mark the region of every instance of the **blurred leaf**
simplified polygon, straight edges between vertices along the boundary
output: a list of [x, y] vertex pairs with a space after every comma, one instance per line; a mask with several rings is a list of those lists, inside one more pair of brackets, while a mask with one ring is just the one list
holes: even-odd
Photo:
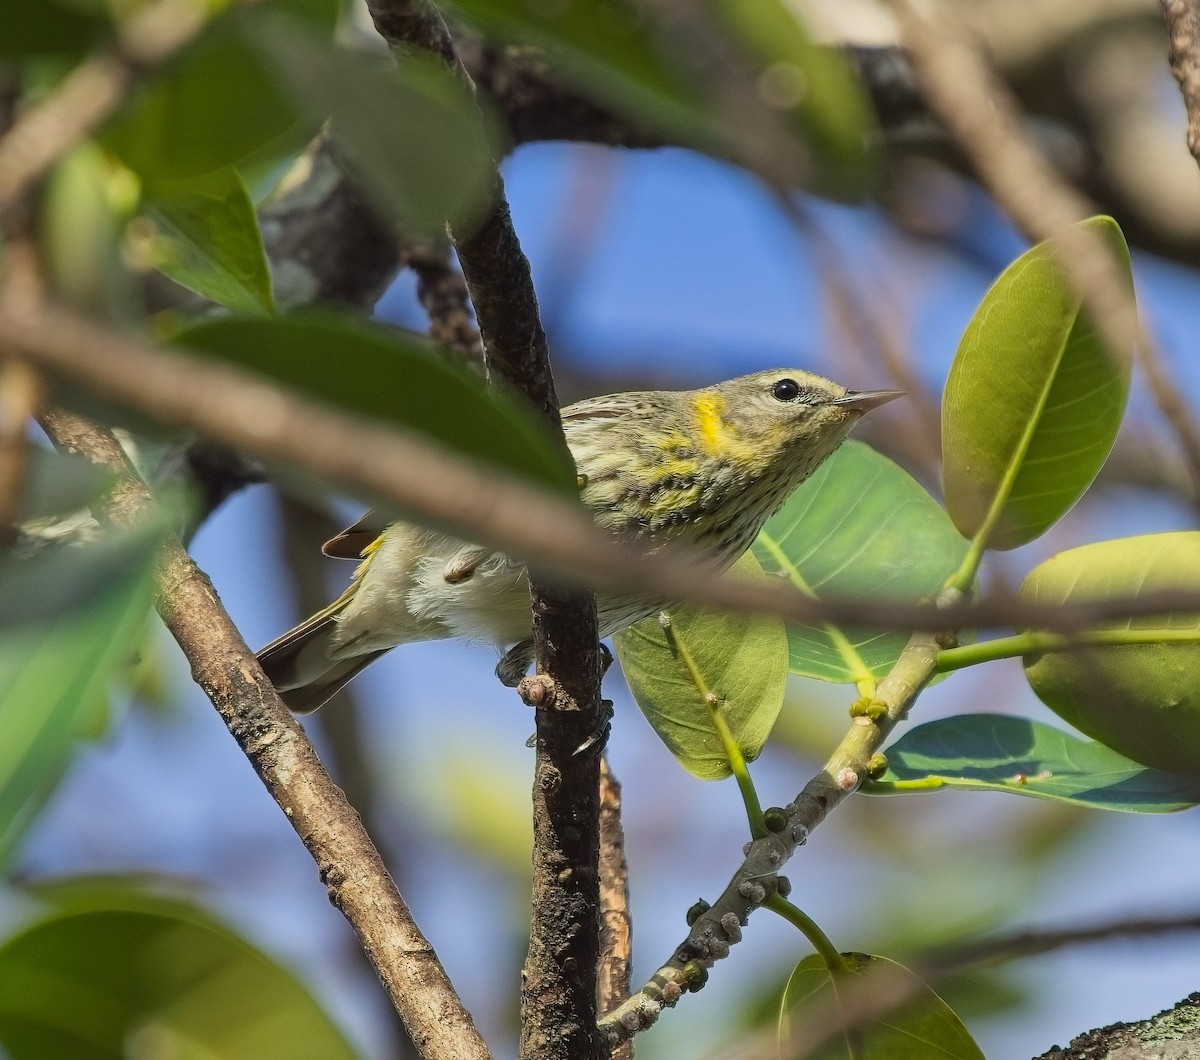
[[[720, 698], [720, 710], [746, 760], [756, 759], [765, 743], [782, 706], [787, 665], [787, 639], [783, 625], [777, 618], [740, 615], [684, 607], [670, 611], [673, 629], [689, 653], [711, 692]], [[709, 710], [684, 660], [674, 652], [657, 617], [648, 618], [614, 635], [614, 645], [631, 692], [637, 704], [667, 747], [686, 769], [702, 779], [721, 779], [731, 773], [722, 742], [712, 724]], [[752, 554], [747, 553], [731, 569], [743, 578], [762, 574]]]
[[149, 571], [162, 528], [146, 528], [118, 534], [84, 548], [59, 550], [13, 574], [20, 562], [10, 558], [0, 570], [0, 614], [5, 624], [0, 627], [0, 861], [5, 858], [66, 763], [75, 740], [93, 727], [108, 678], [130, 654], [150, 602]]
[[126, 319], [140, 313], [140, 301], [136, 283], [122, 256], [120, 241], [127, 215], [122, 183], [131, 189], [137, 183], [127, 171], [116, 165], [93, 143], [87, 140], [73, 148], [54, 168], [40, 202], [38, 237], [50, 283], [59, 296], [81, 310], [112, 319]]
[[269, 0], [250, 9], [234, 9], [214, 19], [197, 40], [148, 78], [102, 130], [101, 141], [135, 171], [152, 182], [187, 180], [225, 167], [277, 140], [298, 147], [317, 127], [317, 123], [303, 123], [288, 94], [279, 85], [274, 72], [246, 37], [272, 13], [282, 12], [326, 35], [336, 22], [339, 4], [334, 0]]
[[153, 254], [155, 266], [176, 282], [237, 313], [271, 315], [274, 311], [271, 278], [253, 203], [244, 182], [235, 168], [227, 167], [186, 182], [157, 182], [147, 187], [142, 206], [158, 227]]
[[60, 907], [0, 947], [0, 1043], [13, 1060], [112, 1060], [119, 1057], [170, 1057], [182, 1060], [259, 1060], [264, 1057], [285, 1057], [289, 1060], [354, 1060], [355, 1052], [318, 1004], [289, 972], [193, 905], [109, 882], [64, 889]]
[[918, 791], [947, 787], [1003, 791], [1101, 809], [1143, 813], [1163, 813], [1183, 810], [1200, 802], [1200, 779], [1146, 768], [1100, 743], [1086, 741], [1055, 728], [1031, 720], [1003, 715], [960, 715], [917, 726], [886, 749], [889, 770], [879, 779], [884, 787], [865, 785], [865, 794], [887, 795], [901, 793], [885, 786], [899, 783]]
[[[1137, 761], [1161, 769], [1200, 774], [1200, 614], [1174, 614], [1130, 618], [1105, 624], [1104, 628], [1163, 634], [1194, 632], [1197, 639], [1175, 643], [1117, 644], [1027, 656], [1024, 673], [1038, 697], [1064, 720], [1096, 740]], [[1095, 543], [1054, 556], [1030, 572], [1019, 591], [1022, 599], [1043, 606], [1121, 599], [1135, 600], [1161, 592], [1200, 590], [1200, 531], [1146, 535]]]
[[[39, 446], [30, 446], [21, 509], [21, 520], [34, 520], [75, 513], [89, 505], [112, 485], [114, 477], [101, 469], [82, 456], [62, 454]], [[0, 624], [5, 620], [0, 612]], [[4, 564], [0, 560], [0, 571]]]
[[85, 605], [145, 569], [162, 538], [164, 522], [158, 522], [127, 531], [109, 533], [93, 541], [48, 546], [28, 559], [9, 554], [0, 558], [0, 630], [56, 618], [73, 608]]
[[717, 127], [700, 87], [689, 83], [681, 68], [672, 65], [648, 32], [645, 23], [620, 0], [563, 0], [552, 4], [526, 0], [453, 0], [452, 8], [481, 30], [485, 36], [529, 44], [545, 50], [557, 70], [585, 91], [621, 110], [639, 124], [676, 133], [684, 142], [717, 146]]
[[[1004, 271], [985, 296], [963, 336], [947, 382], [943, 406], [943, 443], [946, 505], [957, 527], [968, 538], [975, 537], [998, 509], [998, 520], [987, 540], [988, 547], [1010, 550], [1037, 538], [1068, 511], [1088, 487], [1106, 459], [1118, 431], [1129, 389], [1130, 352], [1111, 353], [1102, 343], [1047, 244], [1043, 243], [1026, 252]], [[1083, 223], [1108, 244], [1132, 287], [1128, 249], [1118, 225], [1109, 217], [1095, 217]]]
[[423, 340], [397, 329], [373, 326], [331, 313], [304, 312], [277, 319], [222, 319], [205, 322], [182, 331], [174, 340], [177, 346], [266, 375], [315, 399], [357, 414], [426, 433], [452, 450], [548, 485], [575, 493], [575, 476], [560, 456], [543, 424], [519, 397], [491, 394], [482, 380], [437, 355]]
[[[815, 954], [803, 959], [794, 970], [784, 994], [780, 1017], [782, 1038], [791, 1024], [804, 1039], [815, 1030], [828, 1025], [832, 1042], [807, 1055], [814, 1060], [944, 1060], [984, 1060], [984, 1056], [957, 1015], [930, 987], [902, 965], [885, 958], [858, 953], [842, 955], [852, 961], [852, 968], [836, 976], [831, 975], [822, 958]], [[900, 1004], [878, 1009], [871, 1007], [892, 996], [900, 996]], [[839, 1016], [850, 1025], [844, 1030], [837, 1030], [833, 1021]]]
[[869, 146], [874, 127], [874, 111], [850, 63], [836, 48], [814, 46], [798, 18], [796, 6], [779, 0], [755, 0], [754, 4], [734, 0], [717, 0], [712, 7], [755, 60], [758, 94], [764, 107], [784, 113], [809, 149], [811, 171], [800, 183], [808, 190], [844, 202], [860, 201], [868, 192], [873, 181], [876, 160]]
[[[783, 508], [767, 522], [752, 549], [766, 573], [789, 578], [796, 586], [816, 597], [850, 596], [910, 602], [935, 595], [962, 560], [967, 547], [945, 513], [924, 488], [895, 463], [860, 442], [845, 442], [788, 500]], [[878, 677], [890, 670], [909, 638], [902, 632], [839, 628], [826, 626], [788, 626], [789, 664], [792, 673], [837, 682], [857, 682], [865, 671]]]
[[77, 5], [49, 0], [4, 0], [3, 30], [0, 34], [0, 59], [20, 59], [38, 55], [58, 54], [81, 56], [110, 30], [110, 24], [104, 19], [78, 9]]
[[332, 118], [331, 130], [372, 200], [384, 215], [402, 225], [406, 232], [440, 237], [448, 221], [460, 229], [468, 227], [484, 212], [495, 171], [483, 117], [471, 93], [439, 61], [407, 53], [399, 63], [384, 55], [326, 46], [282, 20], [274, 20], [260, 28], [253, 38], [293, 98], [316, 122]]

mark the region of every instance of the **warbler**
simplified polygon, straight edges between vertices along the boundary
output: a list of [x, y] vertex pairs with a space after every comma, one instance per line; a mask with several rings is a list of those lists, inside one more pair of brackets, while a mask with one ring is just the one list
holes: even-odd
[[[679, 543], [710, 555], [719, 570], [729, 566], [751, 545], [764, 523], [838, 446], [861, 415], [901, 394], [896, 391], [853, 392], [829, 380], [803, 371], [785, 369], [755, 373], [699, 390], [627, 392], [583, 400], [562, 409], [563, 429], [579, 473], [582, 499], [601, 528], [652, 553]], [[324, 546], [325, 555], [362, 560], [348, 589], [328, 607], [262, 649], [258, 660], [290, 708], [301, 713], [316, 709], [373, 660], [399, 644], [452, 637], [488, 642], [507, 650], [496, 671], [505, 684], [516, 685], [533, 660], [527, 567], [503, 554], [403, 521], [383, 526], [370, 514]], [[597, 602], [601, 639], [669, 605], [643, 596], [603, 596]]]

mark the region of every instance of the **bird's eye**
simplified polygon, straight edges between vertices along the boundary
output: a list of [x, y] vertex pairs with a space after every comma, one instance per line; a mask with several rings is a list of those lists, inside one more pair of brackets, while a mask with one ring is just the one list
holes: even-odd
[[774, 398], [782, 402], [789, 402], [795, 400], [798, 396], [800, 392], [800, 385], [794, 380], [789, 378], [785, 378], [773, 383], [772, 392]]

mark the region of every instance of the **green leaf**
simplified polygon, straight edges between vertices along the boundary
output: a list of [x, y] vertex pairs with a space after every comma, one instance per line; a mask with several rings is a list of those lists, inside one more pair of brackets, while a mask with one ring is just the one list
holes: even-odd
[[[37, 520], [76, 513], [98, 498], [113, 484], [114, 476], [102, 470], [82, 456], [61, 454], [38, 446], [30, 446], [21, 509], [21, 521]], [[3, 622], [3, 605], [0, 603], [0, 622]]]
[[60, 54], [75, 57], [86, 53], [92, 45], [109, 32], [110, 27], [106, 20], [80, 10], [77, 5], [49, 0], [4, 0], [3, 30], [0, 34], [0, 59], [11, 60], [43, 55]]
[[127, 531], [110, 533], [94, 541], [46, 546], [29, 559], [9, 554], [0, 559], [0, 629], [53, 619], [72, 609], [89, 603], [145, 569], [162, 537], [164, 523], [158, 522]]
[[863, 787], [865, 794], [883, 795], [948, 787], [1000, 791], [1108, 810], [1144, 813], [1168, 813], [1200, 803], [1200, 779], [1163, 772], [1140, 765], [1100, 743], [1089, 742], [1039, 722], [1010, 716], [982, 714], [957, 716], [917, 726], [885, 750], [889, 768], [879, 781]]
[[557, 72], [582, 90], [620, 110], [640, 125], [671, 131], [684, 142], [715, 149], [718, 142], [717, 125], [708, 108], [701, 87], [690, 83], [679, 64], [674, 63], [648, 32], [645, 24], [626, 4], [612, 0], [566, 0], [553, 4], [500, 0], [453, 0], [452, 9], [483, 32], [485, 37], [531, 45], [545, 52]]
[[[1129, 388], [1130, 351], [1109, 351], [1100, 340], [1047, 244], [1038, 244], [1005, 270], [984, 298], [964, 334], [947, 382], [943, 406], [943, 441], [946, 505], [958, 529], [968, 538], [987, 531], [986, 547], [1009, 550], [1035, 539], [1062, 517], [1087, 489], [1108, 456], [1120, 424]], [[1108, 245], [1132, 287], [1128, 249], [1117, 223], [1105, 216], [1083, 222]]]
[[484, 117], [468, 89], [439, 62], [409, 53], [398, 64], [388, 56], [327, 46], [282, 20], [273, 20], [259, 29], [253, 39], [296, 103], [316, 121], [332, 118], [331, 131], [377, 209], [411, 233], [441, 236], [448, 221], [458, 229], [469, 228], [486, 207], [495, 173]]
[[[767, 574], [785, 577], [802, 590], [816, 596], [852, 596], [912, 602], [935, 595], [962, 560], [967, 547], [945, 513], [921, 485], [890, 460], [860, 442], [845, 442], [791, 497], [762, 530], [752, 549]], [[792, 673], [835, 682], [856, 682], [868, 675], [881, 676], [891, 668], [909, 639], [903, 632], [837, 628], [827, 625], [788, 627], [789, 665]]]
[[874, 180], [876, 159], [869, 147], [875, 126], [873, 109], [850, 63], [838, 49], [814, 46], [797, 15], [795, 6], [775, 0], [755, 0], [754, 4], [733, 0], [719, 0], [713, 6], [733, 36], [753, 57], [759, 96], [768, 109], [783, 112], [808, 148], [810, 172], [800, 182], [806, 189], [842, 202], [860, 201], [869, 191]]
[[177, 346], [263, 374], [310, 397], [367, 417], [424, 433], [459, 453], [574, 494], [576, 480], [540, 420], [518, 395], [492, 395], [481, 379], [447, 362], [418, 337], [397, 329], [374, 326], [328, 312], [304, 312], [277, 319], [218, 319], [188, 328], [172, 339]]
[[239, 5], [214, 19], [197, 39], [147, 79], [102, 130], [100, 140], [129, 166], [150, 182], [187, 180], [220, 169], [274, 144], [282, 154], [303, 144], [316, 130], [318, 122], [304, 120], [268, 63], [249, 40], [268, 19], [282, 15], [327, 36], [337, 21], [339, 0], [267, 0], [263, 4]]
[[[776, 618], [730, 614], [686, 607], [671, 611], [673, 630], [690, 653], [709, 690], [719, 697], [722, 714], [747, 761], [757, 758], [782, 707], [787, 666], [787, 638], [782, 623]], [[633, 698], [667, 747], [686, 769], [702, 779], [720, 779], [731, 773], [720, 737], [712, 725], [709, 709], [684, 660], [674, 653], [656, 616], [642, 621], [614, 635], [614, 645]], [[731, 569], [742, 576], [761, 576], [761, 569], [749, 552]]]
[[[63, 550], [19, 568], [20, 561], [9, 559], [0, 571], [0, 611], [6, 624], [0, 627], [0, 861], [5, 858], [66, 764], [74, 741], [93, 728], [108, 678], [128, 658], [149, 606], [149, 569], [161, 531], [150, 528], [121, 534], [82, 549]], [[15, 624], [31, 615], [52, 616]], [[76, 582], [93, 580], [89, 591]]]
[[237, 313], [271, 315], [274, 311], [271, 278], [253, 203], [244, 182], [235, 168], [227, 167], [189, 181], [152, 183], [146, 189], [142, 207], [159, 228], [154, 240], [153, 257], [155, 266], [176, 282]]
[[147, 893], [112, 881], [77, 885], [59, 894], [59, 907], [0, 947], [0, 1044], [13, 1060], [44, 1060], [48, 1057], [100, 1060], [129, 1056], [179, 1057], [183, 1060], [257, 1060], [264, 1057], [286, 1057], [290, 1060], [354, 1060], [354, 1050], [309, 993], [289, 972], [192, 904]]
[[[859, 953], [844, 954], [851, 967], [833, 976], [820, 956], [813, 954], [797, 963], [782, 999], [780, 1022], [781, 1044], [790, 1035], [789, 1026], [804, 1043], [816, 1040], [816, 1034], [828, 1027], [828, 1043], [803, 1055], [819, 1060], [984, 1060], [983, 1054], [959, 1018], [933, 990], [908, 969], [890, 959]], [[879, 1007], [881, 998], [900, 997], [898, 1005]]]
[[[1161, 769], [1200, 774], [1200, 614], [1175, 614], [1108, 622], [1103, 629], [1135, 631], [1140, 637], [1160, 635], [1164, 642], [1114, 644], [1027, 656], [1025, 674], [1037, 696], [1064, 720], [1100, 742], [1137, 761]], [[1026, 578], [1020, 590], [1021, 598], [1041, 606], [1123, 599], [1135, 600], [1163, 592], [1200, 590], [1200, 531], [1145, 535], [1096, 543], [1059, 554], [1036, 567]], [[1192, 634], [1192, 639], [1166, 643], [1168, 637]]]

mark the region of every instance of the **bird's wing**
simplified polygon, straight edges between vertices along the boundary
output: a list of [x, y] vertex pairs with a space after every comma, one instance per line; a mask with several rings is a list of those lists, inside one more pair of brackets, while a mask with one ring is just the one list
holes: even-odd
[[322, 551], [327, 557], [357, 560], [362, 558], [364, 552], [387, 528], [394, 521], [385, 517], [382, 513], [372, 510], [364, 514], [360, 519], [323, 545]]

